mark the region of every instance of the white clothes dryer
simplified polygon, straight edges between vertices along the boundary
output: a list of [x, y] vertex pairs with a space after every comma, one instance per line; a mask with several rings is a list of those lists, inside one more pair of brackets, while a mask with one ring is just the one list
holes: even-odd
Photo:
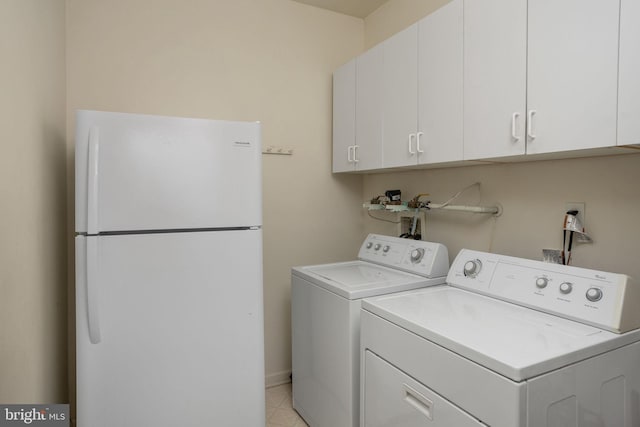
[[371, 427], [413, 426], [454, 427], [482, 426], [503, 427], [640, 427], [640, 289], [627, 276], [473, 251], [462, 250], [451, 267], [446, 285], [364, 300], [362, 306], [362, 426]]
[[442, 244], [370, 234], [362, 244], [356, 261], [292, 268], [292, 361], [293, 407], [311, 427], [355, 427], [359, 425], [360, 331], [360, 307], [363, 298], [395, 293], [444, 283], [449, 268], [448, 251]]

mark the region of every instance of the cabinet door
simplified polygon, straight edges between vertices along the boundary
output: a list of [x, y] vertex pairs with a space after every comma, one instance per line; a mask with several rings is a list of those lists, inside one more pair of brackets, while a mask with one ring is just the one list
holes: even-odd
[[356, 60], [353, 59], [336, 70], [333, 76], [333, 172], [342, 172], [355, 170], [355, 163], [353, 158], [355, 142], [356, 104]]
[[636, 0], [622, 0], [621, 5], [619, 66], [618, 113], [618, 145], [640, 144], [640, 105], [640, 68], [640, 56], [639, 52], [640, 40], [640, 2]]
[[612, 0], [528, 0], [528, 77], [527, 100], [528, 116], [533, 112], [527, 146], [527, 154], [555, 152], [616, 145], [618, 35], [620, 2]]
[[384, 63], [383, 72], [383, 163], [383, 167], [397, 167], [417, 164], [416, 136], [417, 122], [417, 95], [418, 91], [417, 70], [417, 42], [418, 26], [415, 24], [396, 34], [382, 43]]
[[477, 159], [521, 154], [525, 153], [524, 128], [526, 93], [526, 47], [527, 5], [526, 0], [464, 0], [464, 159]]
[[356, 170], [362, 170], [382, 168], [382, 81], [383, 53], [382, 46], [378, 45], [357, 57], [356, 62], [356, 145], [355, 154]]
[[463, 0], [454, 0], [419, 22], [418, 33], [418, 104], [419, 158], [419, 163], [424, 164], [459, 160], [463, 160]]

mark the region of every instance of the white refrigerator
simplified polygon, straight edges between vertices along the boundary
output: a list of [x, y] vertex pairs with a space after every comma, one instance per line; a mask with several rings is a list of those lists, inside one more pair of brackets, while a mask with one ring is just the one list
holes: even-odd
[[218, 121], [79, 110], [76, 117], [76, 275], [77, 427], [193, 427], [216, 426], [261, 427], [265, 425], [262, 260], [261, 132], [259, 123]]

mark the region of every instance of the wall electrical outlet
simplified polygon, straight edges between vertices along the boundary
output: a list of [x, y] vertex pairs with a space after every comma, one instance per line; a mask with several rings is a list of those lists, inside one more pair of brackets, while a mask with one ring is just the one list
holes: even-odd
[[580, 225], [585, 233], [585, 234], [580, 233], [576, 233], [576, 238], [578, 242], [585, 243], [589, 243], [593, 242], [592, 238], [588, 234], [586, 222], [585, 207], [585, 202], [567, 202], [565, 205], [565, 213], [570, 210], [574, 210], [578, 211], [576, 216], [579, 227]]
[[576, 216], [578, 220], [583, 226], [584, 227], [586, 227], [585, 206], [585, 202], [566, 202], [565, 204], [565, 208], [564, 213], [565, 213], [571, 210], [576, 210], [579, 212]]

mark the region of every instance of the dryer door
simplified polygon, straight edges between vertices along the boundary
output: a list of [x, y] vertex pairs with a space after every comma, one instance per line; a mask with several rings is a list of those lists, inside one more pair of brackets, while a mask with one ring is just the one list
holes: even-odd
[[371, 352], [366, 350], [364, 361], [364, 406], [362, 412], [365, 427], [475, 427], [487, 426], [461, 409], [444, 399], [434, 392]]

